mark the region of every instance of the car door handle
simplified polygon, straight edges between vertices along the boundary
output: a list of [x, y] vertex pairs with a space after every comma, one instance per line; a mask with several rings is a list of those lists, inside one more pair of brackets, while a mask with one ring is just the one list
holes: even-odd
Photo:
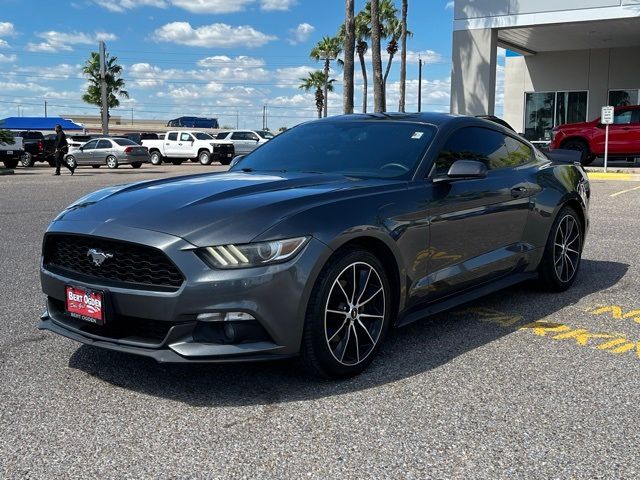
[[512, 189], [511, 190], [511, 194], [513, 198], [518, 198], [522, 197], [526, 195], [528, 190], [524, 187], [517, 187]]

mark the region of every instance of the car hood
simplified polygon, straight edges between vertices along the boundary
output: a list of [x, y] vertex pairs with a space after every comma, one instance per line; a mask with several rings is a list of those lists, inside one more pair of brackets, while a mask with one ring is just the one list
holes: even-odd
[[562, 130], [573, 129], [579, 129], [593, 126], [598, 122], [591, 121], [589, 122], [583, 122], [564, 124], [557, 127], [556, 128], [558, 131]]
[[87, 222], [88, 226], [106, 223], [155, 231], [178, 236], [197, 246], [249, 242], [261, 233], [290, 216], [305, 210], [315, 205], [371, 190], [406, 187], [406, 182], [381, 180], [366, 180], [326, 174], [235, 172], [228, 172], [163, 179], [107, 188], [81, 198], [58, 215], [55, 221]]

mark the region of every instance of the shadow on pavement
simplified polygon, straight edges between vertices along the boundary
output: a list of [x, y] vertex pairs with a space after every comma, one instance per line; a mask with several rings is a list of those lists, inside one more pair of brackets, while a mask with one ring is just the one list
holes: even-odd
[[[436, 368], [467, 352], [511, 334], [515, 330], [479, 321], [467, 315], [456, 315], [446, 312], [389, 333], [381, 353], [368, 370], [358, 377], [342, 381], [327, 381], [313, 377], [295, 360], [264, 363], [218, 365], [160, 365], [149, 359], [83, 345], [70, 358], [69, 365], [119, 387], [196, 406], [229, 406], [258, 405], [309, 400], [363, 390], [398, 381]], [[524, 314], [527, 322], [542, 319], [578, 302], [584, 297], [613, 287], [627, 273], [628, 265], [616, 262], [583, 260], [580, 275], [572, 289], [561, 294], [542, 293], [530, 284], [522, 284], [471, 303], [468, 307], [486, 307], [507, 312]]]

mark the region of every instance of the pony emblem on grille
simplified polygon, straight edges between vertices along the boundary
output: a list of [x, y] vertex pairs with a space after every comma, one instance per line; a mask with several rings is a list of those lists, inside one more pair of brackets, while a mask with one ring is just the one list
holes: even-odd
[[97, 249], [89, 249], [86, 256], [90, 257], [95, 266], [100, 266], [107, 260], [113, 258], [113, 254], [103, 252]]

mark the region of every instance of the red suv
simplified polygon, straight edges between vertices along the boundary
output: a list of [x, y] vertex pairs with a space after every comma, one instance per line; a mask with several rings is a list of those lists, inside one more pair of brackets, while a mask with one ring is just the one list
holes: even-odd
[[[604, 156], [605, 144], [605, 126], [600, 123], [600, 117], [590, 122], [578, 123], [562, 125], [554, 128], [552, 134], [552, 139], [549, 149], [564, 149], [577, 150], [582, 153], [581, 161], [584, 166], [593, 162], [597, 156]], [[609, 155], [616, 157], [631, 157], [640, 156], [640, 106], [623, 106], [615, 108], [614, 125], [610, 125], [609, 136]]]

